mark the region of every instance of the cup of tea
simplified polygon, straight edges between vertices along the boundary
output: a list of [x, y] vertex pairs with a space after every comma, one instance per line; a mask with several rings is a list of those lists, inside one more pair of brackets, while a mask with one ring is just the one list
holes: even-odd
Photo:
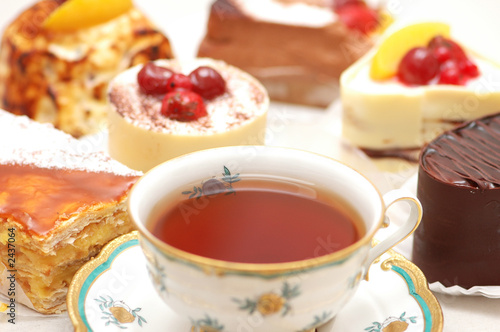
[[[394, 190], [382, 196], [374, 185], [361, 174], [340, 162], [325, 156], [293, 149], [263, 146], [232, 146], [195, 152], [163, 163], [146, 173], [134, 186], [129, 197], [129, 212], [140, 234], [140, 243], [146, 258], [150, 278], [161, 297], [173, 310], [192, 322], [193, 331], [270, 331], [277, 332], [310, 331], [334, 318], [353, 294], [374, 260], [412, 233], [421, 219], [422, 210], [417, 198], [406, 192]], [[407, 221], [390, 236], [373, 247], [372, 242], [378, 229], [387, 225], [386, 209], [396, 201], [406, 201], [411, 206]]]

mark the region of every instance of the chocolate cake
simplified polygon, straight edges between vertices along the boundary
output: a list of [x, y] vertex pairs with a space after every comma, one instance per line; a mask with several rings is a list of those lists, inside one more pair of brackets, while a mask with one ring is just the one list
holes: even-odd
[[216, 0], [211, 7], [206, 34], [199, 48], [198, 56], [219, 59], [240, 68], [254, 76], [266, 87], [272, 100], [322, 107], [328, 106], [338, 95], [338, 82], [341, 72], [372, 47], [373, 43], [372, 38], [376, 33], [379, 24], [384, 24], [380, 18], [378, 10], [373, 10], [362, 3], [361, 10], [367, 11], [378, 20], [377, 27], [367, 27], [368, 23], [358, 22], [360, 26], [353, 26], [344, 20], [342, 15], [332, 7], [332, 1], [320, 0]]
[[477, 285], [500, 285], [500, 221], [500, 113], [475, 120], [443, 134], [428, 144], [421, 153], [419, 170], [417, 195], [424, 209], [423, 219], [414, 236], [413, 260], [425, 274], [429, 282], [439, 281], [445, 286], [457, 285], [467, 288]]

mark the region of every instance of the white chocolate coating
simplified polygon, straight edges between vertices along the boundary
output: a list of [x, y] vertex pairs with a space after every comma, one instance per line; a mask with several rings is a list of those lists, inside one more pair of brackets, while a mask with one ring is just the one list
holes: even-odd
[[468, 51], [469, 56], [478, 66], [481, 74], [478, 78], [468, 81], [465, 86], [443, 85], [436, 84], [417, 87], [408, 87], [398, 82], [394, 79], [381, 82], [375, 81], [369, 77], [369, 73], [373, 51], [368, 54], [345, 71], [341, 78], [341, 95], [343, 111], [343, 136], [355, 145], [364, 148], [377, 150], [392, 149], [409, 149], [418, 148], [444, 131], [453, 127], [459, 122], [466, 121], [500, 111], [500, 67], [493, 63], [479, 56]]

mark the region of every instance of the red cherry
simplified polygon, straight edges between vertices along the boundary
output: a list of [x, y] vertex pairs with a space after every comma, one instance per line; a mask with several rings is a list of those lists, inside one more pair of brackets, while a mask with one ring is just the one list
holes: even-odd
[[340, 21], [350, 29], [356, 30], [364, 34], [367, 34], [372, 31], [377, 27], [378, 23], [378, 15], [376, 11], [368, 7], [363, 3], [359, 4], [354, 4], [346, 5], [338, 9], [337, 13], [339, 16]]
[[439, 70], [439, 64], [437, 59], [433, 55], [430, 50], [424, 47], [418, 47], [412, 49], [404, 56], [399, 65], [397, 75], [400, 81], [409, 85], [426, 85], [430, 80], [436, 76]]
[[478, 76], [479, 76], [479, 70], [476, 64], [474, 64], [471, 60], [467, 59], [464, 61], [459, 63], [459, 67], [461, 72], [465, 75], [466, 75], [470, 78], [474, 78]]
[[438, 46], [442, 46], [444, 42], [445, 38], [441, 35], [436, 35], [436, 36], [432, 38], [429, 42], [427, 46], [431, 49], [437, 48]]
[[333, 3], [333, 8], [334, 10], [338, 10], [346, 6], [355, 4], [358, 5], [365, 5], [364, 1], [362, 0], [334, 0]]
[[461, 46], [452, 40], [443, 37], [439, 35], [435, 37], [429, 42], [428, 47], [432, 50], [436, 49], [440, 47], [444, 47], [448, 50], [450, 59], [455, 59], [461, 61], [467, 58], [467, 57]]
[[435, 36], [429, 43], [429, 47], [442, 65], [441, 66], [441, 76], [438, 83], [447, 84], [464, 84], [466, 79], [476, 77], [479, 75], [478, 67], [468, 58], [465, 52], [460, 45], [452, 40], [439, 36]]
[[143, 67], [138, 73], [137, 78], [138, 83], [143, 93], [150, 94], [162, 94], [167, 91], [166, 87], [168, 79], [172, 76], [173, 72], [169, 69], [158, 66], [151, 62], [147, 62]]
[[431, 50], [433, 54], [436, 58], [440, 64], [441, 64], [451, 59], [451, 54], [449, 48], [441, 45], [434, 48], [431, 48]]
[[461, 85], [463, 80], [459, 66], [456, 61], [452, 60], [450, 60], [446, 62], [441, 66], [441, 71], [440, 76], [438, 82], [438, 84], [442, 84]]
[[185, 75], [179, 73], [175, 73], [168, 79], [167, 83], [166, 88], [167, 86], [167, 92], [169, 92], [177, 90], [192, 90], [193, 86], [189, 77]]
[[171, 119], [183, 122], [193, 121], [198, 119], [207, 115], [207, 112], [203, 100], [200, 95], [191, 91], [183, 90], [177, 90], [166, 94], [162, 102], [161, 114]]
[[205, 66], [201, 66], [196, 69], [189, 74], [189, 77], [193, 85], [193, 91], [199, 94], [204, 98], [209, 100], [223, 94], [226, 90], [226, 82], [222, 77], [215, 69]]

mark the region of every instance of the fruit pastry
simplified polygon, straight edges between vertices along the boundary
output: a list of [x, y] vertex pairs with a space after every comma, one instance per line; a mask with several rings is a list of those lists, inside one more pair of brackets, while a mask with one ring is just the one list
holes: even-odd
[[169, 41], [141, 12], [134, 7], [131, 0], [42, 0], [35, 3], [20, 15], [5, 29], [0, 47], [0, 107], [17, 115], [26, 115], [40, 122], [51, 123], [60, 129], [76, 137], [96, 132], [105, 128], [107, 84], [111, 78], [128, 67], [154, 59], [173, 57]]
[[184, 62], [173, 60], [159, 60], [134, 67], [124, 72], [111, 81], [109, 92], [110, 109], [109, 114], [109, 152], [112, 157], [133, 169], [146, 171], [162, 162], [189, 152], [210, 148], [234, 145], [254, 145], [264, 144], [269, 99], [266, 90], [257, 80], [248, 74], [224, 62], [206, 58], [199, 58]]
[[500, 234], [498, 230], [500, 226], [500, 114], [494, 114], [472, 121], [439, 136], [424, 148], [420, 157], [417, 191], [417, 195], [422, 204], [424, 211], [422, 222], [414, 234], [413, 249], [413, 261], [420, 267], [430, 282], [438, 282], [447, 287], [457, 285], [467, 289], [477, 285], [485, 286], [500, 285]]
[[49, 124], [38, 123], [24, 116], [18, 116], [0, 110], [0, 212], [0, 290], [8, 299], [8, 305], [16, 308], [22, 303], [44, 314], [58, 313], [66, 309], [66, 295], [73, 276], [82, 265], [96, 255], [106, 243], [118, 236], [129, 232], [134, 229], [125, 208], [129, 190], [141, 174], [126, 167], [102, 153], [81, 153], [85, 148], [82, 142], [54, 128]]
[[342, 121], [342, 135], [352, 144], [363, 149], [369, 156], [381, 159], [393, 157], [408, 160], [412, 163], [416, 161], [421, 147], [439, 134], [463, 122], [500, 111], [500, 90], [495, 83], [500, 81], [500, 66], [466, 48], [450, 37], [450, 26], [437, 22], [424, 22], [406, 26], [388, 35], [376, 48], [353, 65], [341, 75], [341, 98], [343, 110]]
[[362, 0], [216, 0], [211, 7], [206, 34], [199, 47], [198, 56], [219, 59], [244, 70], [256, 77], [266, 87], [272, 100], [322, 107], [328, 106], [338, 95], [338, 82], [341, 72], [372, 47], [374, 38], [392, 19], [380, 9], [370, 7]]

